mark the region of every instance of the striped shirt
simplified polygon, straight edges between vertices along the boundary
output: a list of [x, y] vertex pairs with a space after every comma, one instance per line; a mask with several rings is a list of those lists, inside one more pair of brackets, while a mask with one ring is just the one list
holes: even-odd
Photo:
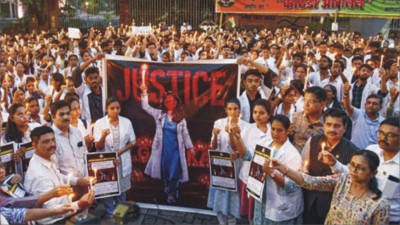
[[0, 214], [5, 217], [10, 224], [25, 224], [25, 216], [27, 209], [25, 208], [12, 208], [0, 207]]

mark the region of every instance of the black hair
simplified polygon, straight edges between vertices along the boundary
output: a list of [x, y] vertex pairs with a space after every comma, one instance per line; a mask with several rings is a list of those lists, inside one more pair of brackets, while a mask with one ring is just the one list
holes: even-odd
[[26, 83], [33, 82], [35, 82], [35, 78], [33, 77], [27, 77], [26, 79]]
[[71, 54], [70, 56], [69, 54], [68, 61], [70, 61], [70, 59], [74, 57], [78, 60], [78, 56], [74, 54]]
[[256, 76], [260, 78], [263, 76], [261, 74], [258, 70], [254, 69], [250, 69], [246, 71], [243, 77], [243, 81], [244, 80], [250, 75]]
[[235, 97], [229, 97], [231, 98], [227, 98], [224, 103], [224, 108], [226, 108], [229, 103], [232, 103], [238, 105], [239, 109], [241, 108], [240, 101]]
[[75, 98], [76, 99], [79, 101], [79, 99], [80, 99], [78, 94], [75, 92], [71, 93], [69, 92], [65, 94], [64, 101], [69, 102], [69, 99]]
[[334, 98], [333, 101], [335, 105], [341, 105], [341, 104], [338, 99], [337, 92], [337, 90], [335, 86], [331, 84], [328, 84], [324, 86], [324, 88], [326, 87], [330, 88], [330, 91], [331, 89], [333, 96], [334, 94]]
[[272, 117], [271, 122], [272, 123], [275, 121], [281, 122], [287, 132], [288, 128], [289, 129], [291, 123], [288, 117], [282, 114], [278, 114], [280, 115], [274, 115], [276, 116]]
[[296, 80], [291, 80], [290, 83], [290, 85], [294, 87], [295, 88], [297, 92], [301, 94], [301, 96], [304, 96], [304, 85], [300, 80], [294, 79]]
[[324, 112], [323, 117], [323, 118], [325, 122], [327, 117], [341, 118], [342, 120], [343, 125], [345, 126], [347, 125], [348, 117], [346, 113], [346, 112], [341, 109], [333, 107], [328, 109]]
[[376, 41], [372, 41], [374, 42], [369, 43], [369, 47], [371, 47], [380, 48], [380, 42]]
[[327, 99], [327, 94], [326, 90], [321, 87], [317, 86], [313, 86], [308, 88], [307, 88], [305, 92], [306, 93], [314, 94], [315, 97], [320, 101], [326, 101]]
[[400, 130], [400, 118], [396, 117], [391, 117], [387, 118], [381, 122], [380, 126], [384, 125], [388, 125], [396, 127]]
[[304, 59], [304, 55], [300, 53], [296, 53], [292, 55], [292, 59], [293, 58], [297, 57], [301, 59], [301, 61], [302, 63]]
[[29, 103], [33, 101], [35, 101], [39, 103], [38, 98], [34, 96], [29, 96], [31, 97], [26, 98], [24, 102], [25, 104]]
[[[369, 167], [369, 168], [371, 171], [371, 173], [375, 172], [380, 164], [380, 160], [377, 154], [369, 150], [363, 149], [364, 150], [360, 150], [353, 153], [352, 158], [355, 156], [362, 156], [367, 159]], [[375, 176], [369, 181], [368, 186], [368, 188], [374, 193], [376, 194], [376, 197], [372, 198], [374, 200], [381, 198], [382, 194], [381, 190], [378, 187], [378, 183], [376, 178]]]
[[346, 66], [343, 62], [339, 60], [335, 60], [334, 63], [339, 63], [341, 70], [344, 71]]
[[388, 60], [381, 66], [386, 70], [390, 70], [391, 66], [396, 63], [394, 60]]
[[67, 107], [70, 109], [70, 107], [68, 103], [63, 100], [59, 101], [58, 101], [51, 104], [50, 107], [51, 114], [54, 118], [58, 110], [62, 108]]
[[332, 67], [333, 61], [332, 63], [332, 59], [331, 59], [327, 56], [326, 55], [322, 55], [321, 58], [322, 59], [323, 58], [327, 59], [329, 64], [329, 68]]
[[363, 68], [367, 68], [371, 73], [373, 70], [373, 69], [370, 65], [366, 64], [362, 64], [359, 69], [360, 70]]
[[383, 103], [383, 100], [381, 96], [377, 94], [371, 94], [367, 97], [366, 101], [367, 100], [371, 98], [375, 98], [379, 100], [379, 103], [381, 107]]
[[21, 143], [24, 135], [24, 133], [19, 130], [16, 125], [15, 122], [12, 121], [10, 117], [14, 116], [19, 108], [25, 108], [22, 104], [16, 103], [17, 104], [12, 104], [9, 109], [9, 119], [8, 119], [5, 131], [5, 138], [6, 142], [11, 142], [13, 141], [17, 143]]
[[54, 132], [51, 127], [45, 126], [41, 126], [34, 128], [31, 132], [30, 137], [32, 142], [38, 142], [40, 139], [40, 137], [46, 134], [50, 133], [54, 133]]
[[106, 110], [109, 106], [109, 105], [115, 102], [118, 102], [120, 105], [120, 103], [116, 97], [114, 96], [109, 97], [106, 101]]
[[57, 73], [52, 74], [52, 77], [54, 81], [59, 83], [59, 85], [54, 87], [56, 89], [54, 90], [60, 91], [61, 87], [61, 86], [65, 84], [64, 77], [61, 73], [55, 72]]
[[272, 115], [271, 104], [265, 99], [257, 99], [254, 103], [253, 110], [254, 108], [254, 107], [258, 105], [261, 106], [267, 111], [268, 115], [272, 116], [270, 115]]
[[356, 57], [355, 55], [351, 61], [353, 63], [355, 61], [359, 60], [363, 62], [364, 62], [363, 58], [364, 57], [360, 56], [357, 55]]
[[90, 67], [86, 69], [85, 72], [85, 78], [88, 74], [95, 73], [98, 75], [99, 75], [99, 69], [96, 67]]

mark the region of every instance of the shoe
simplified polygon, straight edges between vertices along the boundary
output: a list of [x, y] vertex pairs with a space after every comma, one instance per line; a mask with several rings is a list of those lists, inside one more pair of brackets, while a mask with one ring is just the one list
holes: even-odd
[[169, 204], [173, 204], [176, 203], [176, 200], [174, 196], [168, 196], [167, 201]]

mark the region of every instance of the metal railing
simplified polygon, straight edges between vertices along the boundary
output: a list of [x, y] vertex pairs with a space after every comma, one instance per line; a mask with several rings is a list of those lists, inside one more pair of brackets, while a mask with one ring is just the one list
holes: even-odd
[[136, 25], [148, 25], [149, 23], [156, 25], [160, 22], [165, 22], [169, 25], [175, 24], [174, 25], [179, 28], [182, 24], [184, 20], [188, 20], [190, 25], [194, 28], [197, 28], [199, 24], [203, 21], [207, 19], [213, 20], [217, 23], [217, 19], [215, 13], [215, 1], [195, 0], [130, 0], [130, 6], [131, 18], [135, 20]]
[[60, 26], [64, 28], [69, 27], [78, 27], [83, 29], [93, 27], [107, 27], [110, 23], [114, 26], [119, 26], [119, 1], [111, 0], [66, 0], [64, 6], [60, 8]]

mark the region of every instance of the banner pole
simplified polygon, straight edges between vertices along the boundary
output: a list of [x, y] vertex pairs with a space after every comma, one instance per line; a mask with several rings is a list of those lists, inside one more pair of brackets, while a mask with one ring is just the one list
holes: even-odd
[[220, 15], [219, 28], [223, 28], [222, 27], [223, 13], [222, 14], [222, 11]]

